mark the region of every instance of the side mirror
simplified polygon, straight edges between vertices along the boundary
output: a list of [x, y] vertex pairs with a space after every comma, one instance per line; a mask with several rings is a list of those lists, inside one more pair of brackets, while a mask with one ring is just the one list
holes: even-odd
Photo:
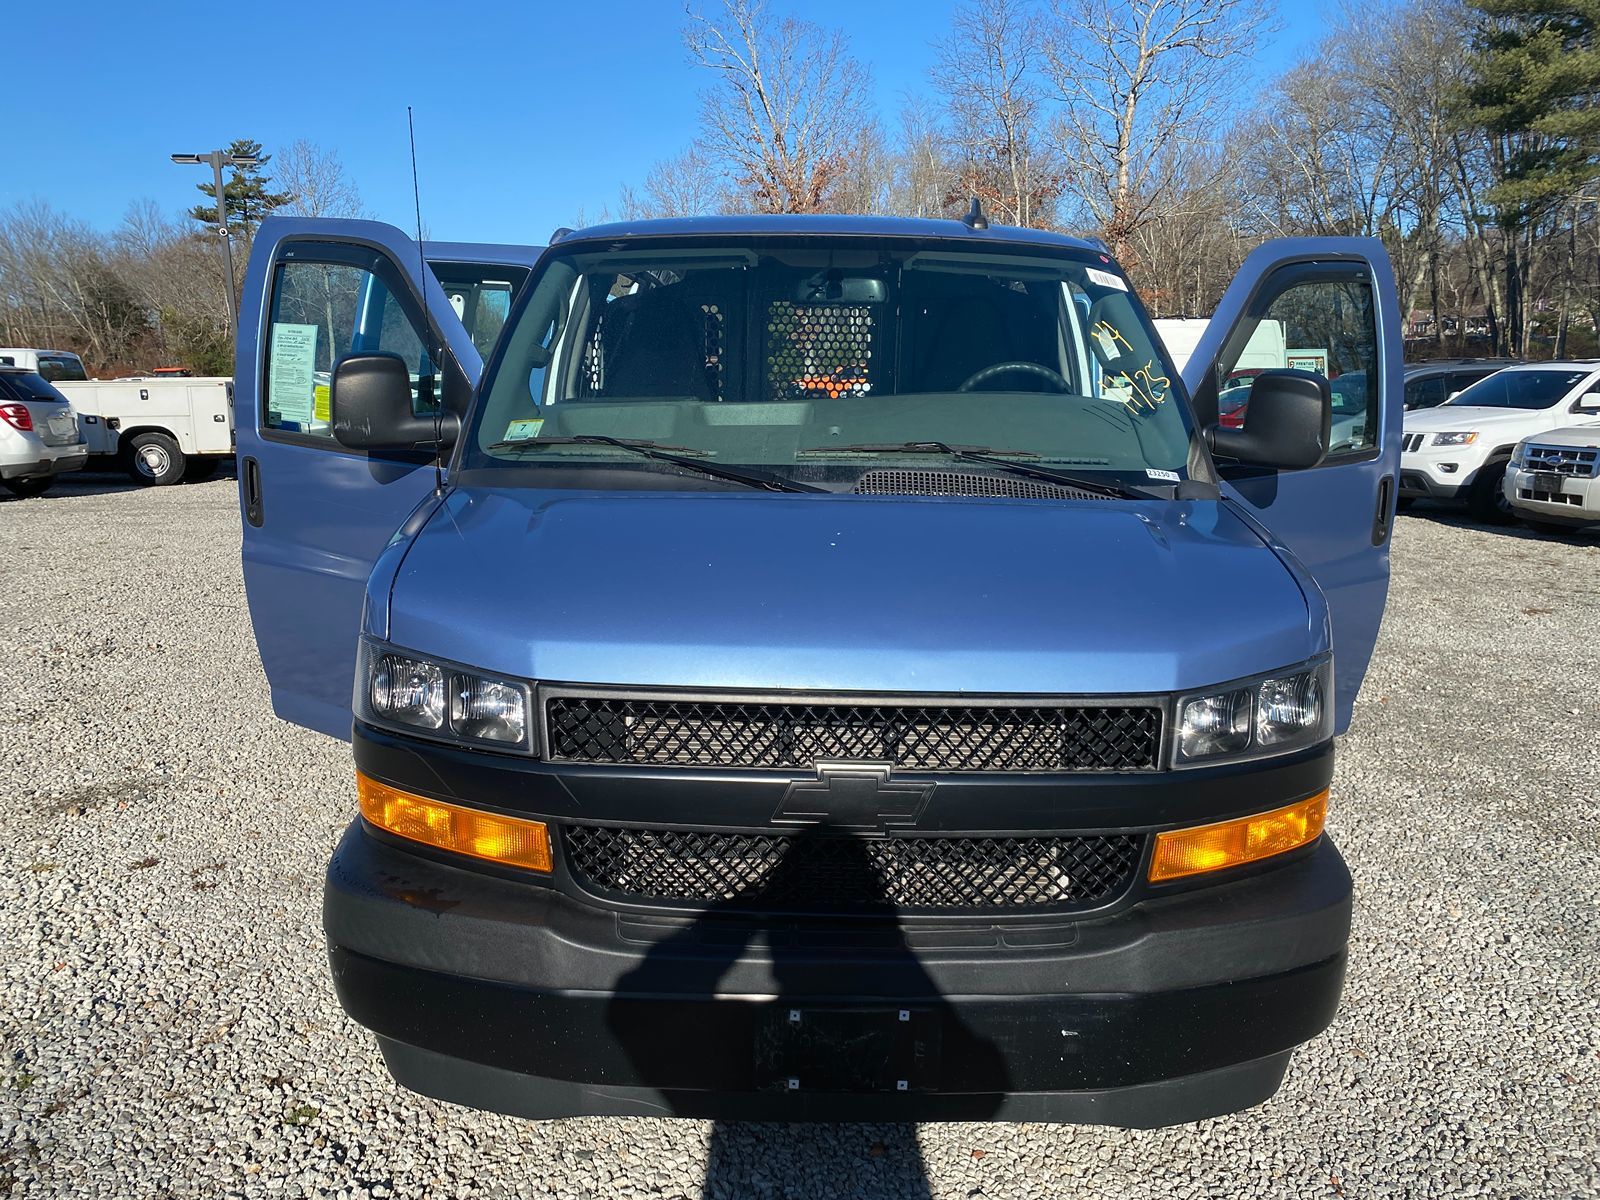
[[1580, 396], [1575, 406], [1575, 411], [1585, 413], [1600, 415], [1600, 392], [1591, 392]]
[[1329, 449], [1333, 400], [1327, 379], [1315, 373], [1289, 369], [1274, 369], [1257, 374], [1251, 388], [1243, 428], [1210, 427], [1208, 434], [1213, 454], [1252, 466], [1285, 469], [1307, 469], [1321, 464]]
[[459, 431], [459, 422], [453, 413], [416, 415], [413, 410], [413, 385], [405, 360], [391, 353], [349, 355], [334, 366], [330, 391], [330, 415], [334, 436], [341, 445], [356, 450], [407, 450], [452, 445]]

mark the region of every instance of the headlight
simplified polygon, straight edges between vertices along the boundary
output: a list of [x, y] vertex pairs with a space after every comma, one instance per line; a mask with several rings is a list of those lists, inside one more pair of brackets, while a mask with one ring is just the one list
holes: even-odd
[[1526, 465], [1526, 450], [1524, 445], [1519, 443], [1515, 448], [1509, 462], [1510, 467], [1521, 468]]
[[363, 638], [358, 662], [353, 709], [360, 720], [379, 725], [407, 728], [468, 741], [527, 748], [529, 744], [528, 689], [524, 683], [485, 675], [447, 663], [396, 649]]
[[1328, 657], [1307, 665], [1239, 682], [1207, 692], [1179, 697], [1176, 710], [1178, 723], [1173, 748], [1173, 766], [1178, 767], [1206, 764], [1224, 760], [1254, 758], [1289, 752], [1326, 740], [1332, 733], [1332, 662]]
[[525, 740], [527, 720], [524, 694], [520, 686], [462, 673], [452, 674], [450, 707], [452, 728], [463, 736], [519, 744]]
[[1478, 431], [1461, 431], [1459, 432], [1445, 432], [1435, 433], [1432, 438], [1431, 444], [1435, 446], [1453, 446], [1470, 445], [1478, 439]]
[[438, 729], [443, 725], [445, 705], [444, 671], [435, 664], [390, 653], [380, 654], [372, 671], [368, 697], [372, 712], [381, 719], [428, 729]]

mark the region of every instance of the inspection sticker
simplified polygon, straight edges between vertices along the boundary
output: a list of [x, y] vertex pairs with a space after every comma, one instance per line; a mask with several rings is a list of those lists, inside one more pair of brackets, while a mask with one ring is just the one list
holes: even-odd
[[1093, 267], [1086, 267], [1085, 269], [1090, 282], [1124, 292], [1128, 291], [1128, 283], [1116, 274]]
[[510, 421], [503, 440], [510, 441], [530, 440], [537, 437], [544, 423], [544, 419], [525, 419]]
[[1149, 479], [1171, 482], [1180, 482], [1180, 476], [1175, 472], [1167, 470], [1157, 469], [1147, 469], [1146, 474]]

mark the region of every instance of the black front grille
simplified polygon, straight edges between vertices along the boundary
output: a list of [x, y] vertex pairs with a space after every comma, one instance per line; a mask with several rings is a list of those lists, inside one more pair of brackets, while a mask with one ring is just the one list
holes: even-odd
[[581, 883], [598, 892], [635, 900], [713, 903], [763, 910], [860, 910], [886, 907], [972, 910], [1097, 907], [1121, 895], [1129, 886], [1142, 852], [1139, 835], [996, 837], [912, 837], [864, 838], [833, 834], [775, 835], [571, 826], [564, 831], [569, 866]]
[[1100, 772], [1154, 769], [1161, 739], [1161, 709], [1152, 705], [1029, 706], [757, 703], [554, 696], [546, 705], [550, 758], [578, 762], [711, 767], [808, 768], [818, 760], [874, 761], [914, 770], [966, 772]]

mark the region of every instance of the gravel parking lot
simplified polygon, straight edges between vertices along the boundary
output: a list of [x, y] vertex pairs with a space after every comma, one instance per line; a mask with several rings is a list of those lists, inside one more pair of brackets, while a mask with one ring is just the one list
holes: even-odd
[[84, 476], [35, 501], [0, 501], [0, 1196], [634, 1197], [1459, 1196], [1563, 1197], [1600, 1194], [1600, 967], [1600, 542], [1478, 528], [1420, 508], [1397, 524], [1394, 586], [1383, 640], [1340, 760], [1331, 824], [1357, 878], [1357, 910], [1346, 1001], [1331, 1031], [1297, 1055], [1284, 1089], [1267, 1105], [1237, 1116], [1153, 1133], [1032, 1125], [790, 1127], [608, 1119], [531, 1124], [416, 1098], [392, 1085], [370, 1038], [341, 1014], [327, 978], [318, 916], [322, 867], [354, 804], [346, 747], [272, 718], [241, 587], [233, 481], [136, 491], [112, 476]]

